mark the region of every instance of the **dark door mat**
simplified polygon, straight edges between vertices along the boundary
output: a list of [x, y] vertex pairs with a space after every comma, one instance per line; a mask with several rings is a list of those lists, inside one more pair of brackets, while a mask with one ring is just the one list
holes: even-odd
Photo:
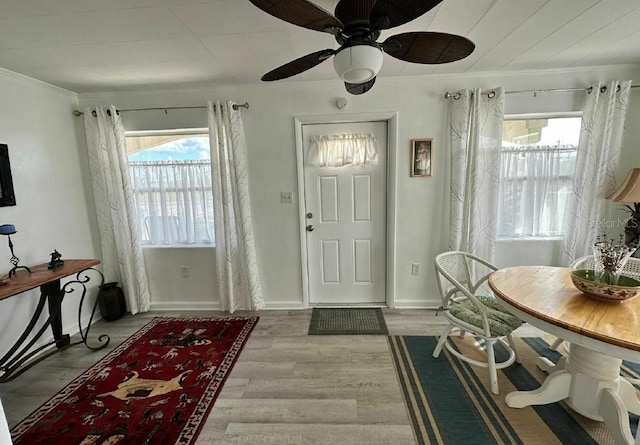
[[311, 320], [308, 335], [389, 335], [381, 308], [313, 308]]

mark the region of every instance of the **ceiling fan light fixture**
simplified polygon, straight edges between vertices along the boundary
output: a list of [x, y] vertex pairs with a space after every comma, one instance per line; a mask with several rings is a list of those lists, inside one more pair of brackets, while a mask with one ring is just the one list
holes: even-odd
[[344, 81], [353, 84], [358, 84], [367, 82], [375, 77], [381, 69], [383, 61], [383, 55], [381, 50], [375, 46], [365, 45], [357, 45], [344, 48], [335, 55], [333, 61], [335, 70], [339, 77]]

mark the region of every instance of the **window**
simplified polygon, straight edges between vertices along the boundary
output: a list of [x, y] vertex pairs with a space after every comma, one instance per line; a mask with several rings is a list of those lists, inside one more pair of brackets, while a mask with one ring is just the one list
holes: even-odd
[[142, 244], [150, 246], [191, 245], [213, 244], [214, 240], [211, 168], [208, 129], [203, 129], [147, 132], [126, 132], [126, 138], [129, 167], [136, 209], [136, 221]]
[[578, 142], [580, 133], [581, 117], [545, 117], [533, 119], [505, 119], [503, 127], [503, 141], [502, 145], [498, 224], [498, 238], [555, 238], [562, 237], [570, 203]]

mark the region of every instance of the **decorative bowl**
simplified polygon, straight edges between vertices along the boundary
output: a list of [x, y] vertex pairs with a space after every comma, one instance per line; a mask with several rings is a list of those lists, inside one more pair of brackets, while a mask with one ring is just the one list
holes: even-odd
[[640, 281], [634, 279], [626, 276], [620, 276], [617, 285], [607, 284], [596, 280], [594, 270], [588, 269], [571, 270], [571, 278], [575, 287], [587, 295], [600, 299], [610, 301], [624, 301], [636, 297], [640, 291]]

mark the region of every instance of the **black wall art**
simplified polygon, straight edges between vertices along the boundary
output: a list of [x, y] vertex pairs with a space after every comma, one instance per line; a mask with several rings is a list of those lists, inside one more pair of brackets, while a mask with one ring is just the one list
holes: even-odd
[[0, 144], [0, 206], [14, 206], [16, 203], [14, 191], [8, 151], [8, 146], [5, 144]]

